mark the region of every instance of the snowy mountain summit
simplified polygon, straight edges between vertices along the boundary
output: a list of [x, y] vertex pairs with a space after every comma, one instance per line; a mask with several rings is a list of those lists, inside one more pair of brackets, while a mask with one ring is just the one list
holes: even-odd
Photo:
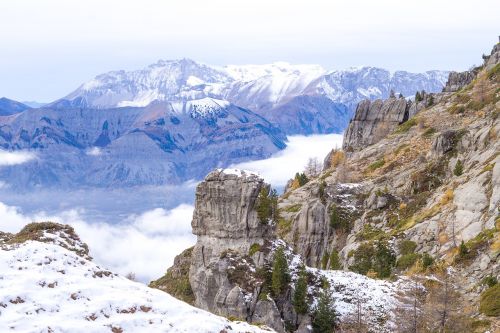
[[353, 105], [365, 98], [387, 98], [391, 89], [411, 97], [418, 89], [430, 92], [440, 91], [447, 80], [448, 71], [430, 71], [423, 73], [411, 73], [404, 71], [390, 72], [384, 69], [372, 67], [362, 67], [343, 70], [329, 71], [318, 65], [294, 65], [284, 62], [279, 62], [263, 65], [228, 65], [223, 67], [211, 66], [198, 63], [190, 59], [179, 60], [161, 60], [141, 70], [129, 71], [114, 71], [99, 75], [84, 84], [63, 99], [71, 102], [73, 106], [97, 108], [105, 108], [131, 106], [142, 107], [156, 100], [174, 102], [193, 100], [210, 97], [229, 101], [239, 106], [250, 109], [255, 112], [265, 111], [284, 104], [301, 95], [325, 96], [333, 102], [347, 103]]
[[270, 332], [270, 329], [260, 328], [239, 322], [233, 322], [186, 304], [161, 291], [149, 288], [144, 285], [115, 274], [94, 264], [88, 256], [88, 248], [79, 239], [71, 227], [50, 223], [32, 223], [15, 235], [0, 233], [0, 327], [11, 332], [198, 332]]

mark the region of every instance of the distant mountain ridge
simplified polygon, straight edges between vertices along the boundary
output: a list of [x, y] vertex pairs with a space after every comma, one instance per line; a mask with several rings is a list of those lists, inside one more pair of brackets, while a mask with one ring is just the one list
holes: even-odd
[[0, 117], [0, 148], [10, 150], [32, 150], [37, 156], [36, 160], [20, 165], [0, 168], [0, 178], [13, 189], [29, 189], [35, 187], [72, 187], [76, 186], [123, 187], [171, 184], [204, 177], [211, 169], [251, 160], [263, 159], [286, 147], [286, 135], [340, 133], [345, 129], [353, 112], [352, 106], [358, 99], [383, 97], [393, 91], [412, 95], [418, 90], [436, 91], [442, 89], [445, 73], [437, 71], [420, 74], [401, 72], [391, 73], [385, 70], [369, 67], [330, 72], [316, 65], [292, 65], [285, 63], [258, 65], [215, 67], [197, 63], [189, 59], [163, 60], [137, 71], [115, 71], [99, 75], [63, 98], [37, 109], [10, 102], [12, 110], [9, 117]]
[[167, 101], [189, 100], [210, 97], [224, 99], [257, 112], [263, 109], [268, 109], [282, 104], [299, 95], [318, 95], [325, 96], [335, 102], [354, 103], [366, 98], [380, 98], [388, 96], [391, 89], [398, 93], [409, 96], [413, 95], [417, 90], [440, 91], [448, 78], [448, 71], [430, 71], [423, 73], [411, 73], [404, 71], [390, 72], [384, 69], [373, 67], [363, 67], [332, 71], [328, 71], [317, 65], [293, 65], [283, 62], [264, 65], [230, 65], [223, 67], [217, 67], [200, 64], [190, 59], [179, 60], [161, 60], [141, 70], [127, 71], [114, 71], [102, 74], [83, 84], [79, 88], [62, 99], [75, 102], [78, 106], [100, 108], [131, 106], [145, 106], [156, 100]]
[[[114, 71], [102, 74], [83, 84], [76, 90], [48, 106], [91, 108], [99, 109], [125, 106], [142, 107], [156, 101], [162, 101], [170, 103], [173, 109], [181, 109], [186, 101], [202, 99], [206, 97], [224, 100], [267, 117], [271, 114], [273, 122], [287, 134], [311, 134], [339, 132], [346, 126], [349, 118], [358, 102], [364, 99], [376, 99], [389, 97], [391, 91], [412, 97], [416, 91], [438, 92], [443, 88], [448, 77], [448, 71], [430, 71], [423, 73], [411, 73], [404, 71], [391, 72], [384, 69], [373, 67], [363, 67], [332, 71], [328, 71], [318, 65], [296, 65], [280, 62], [264, 65], [230, 65], [222, 67], [211, 66], [198, 63], [190, 59], [179, 60], [161, 60], [143, 69], [131, 71]], [[284, 110], [299, 110], [308, 120], [300, 127], [300, 122], [290, 126], [290, 115], [277, 112], [269, 112], [277, 109]], [[328, 111], [328, 117], [324, 113], [318, 113], [318, 107], [305, 108], [300, 96], [308, 96], [313, 99], [319, 98]]]
[[264, 118], [250, 111], [219, 100], [205, 98], [200, 100], [186, 102], [181, 110], [176, 110], [164, 102], [157, 102], [141, 108], [129, 107], [107, 109], [51, 108], [32, 109], [0, 120], [0, 148], [8, 150], [32, 150], [38, 158], [25, 164], [0, 168], [0, 177], [13, 188], [21, 189], [42, 186], [72, 187], [76, 186], [119, 187], [172, 184], [203, 177], [211, 168], [250, 160], [266, 158], [285, 147], [286, 135]]
[[24, 104], [4, 97], [0, 98], [0, 116], [8, 116], [25, 111], [25, 110], [30, 109], [30, 106]]

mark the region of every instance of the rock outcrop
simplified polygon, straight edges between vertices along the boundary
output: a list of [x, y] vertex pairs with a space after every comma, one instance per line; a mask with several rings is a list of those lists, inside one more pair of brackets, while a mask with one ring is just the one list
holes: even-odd
[[[481, 67], [466, 89], [435, 94], [419, 93], [414, 102], [392, 97], [385, 101], [361, 102], [345, 136], [345, 153], [334, 150], [329, 154], [327, 166], [319, 176], [310, 178], [306, 184], [287, 186], [286, 193], [278, 199], [278, 216], [270, 223], [262, 223], [256, 214], [259, 192], [266, 184], [256, 176], [234, 171], [211, 173], [197, 189], [197, 203], [192, 225], [198, 240], [191, 259], [190, 282], [197, 298], [196, 304], [215, 313], [242, 318], [250, 322], [262, 321], [279, 331], [305, 332], [312, 321], [319, 288], [329, 288], [338, 303], [350, 309], [340, 314], [340, 326], [347, 331], [363, 322], [367, 332], [394, 332], [408, 323], [404, 308], [413, 307], [416, 288], [425, 293], [420, 309], [425, 330], [436, 331], [465, 332], [480, 322], [486, 332], [500, 324], [483, 305], [484, 292], [494, 293], [490, 286], [498, 280], [500, 247], [500, 191], [499, 94], [500, 74], [498, 64]], [[370, 296], [362, 300], [347, 292], [357, 276], [354, 272], [367, 276], [363, 286], [356, 286], [355, 293], [365, 292], [375, 280], [386, 283], [389, 288], [395, 287], [386, 279], [395, 278], [400, 299], [385, 307], [370, 303]], [[283, 293], [264, 292], [278, 247], [284, 248], [291, 278]], [[432, 294], [451, 285], [458, 292], [453, 296], [458, 308], [450, 310], [448, 318], [440, 329], [432, 317], [436, 307], [443, 305]], [[311, 307], [303, 318], [294, 313], [293, 300], [299, 268], [307, 264], [307, 300]], [[363, 307], [363, 315], [352, 318], [356, 310], [347, 304]], [[352, 274], [339, 285], [335, 285], [344, 274]]]
[[259, 194], [263, 188], [269, 189], [269, 185], [265, 184], [262, 178], [252, 173], [236, 170], [219, 170], [210, 173], [197, 187], [195, 209], [192, 222], [193, 232], [198, 238], [192, 252], [189, 279], [195, 299], [195, 305], [217, 314], [253, 322], [265, 323], [278, 331], [284, 330], [279, 310], [272, 300], [260, 299], [262, 280], [256, 273], [257, 269], [265, 264], [265, 254], [260, 251], [251, 251], [252, 248], [263, 249], [273, 236], [271, 223], [262, 223], [257, 214], [256, 207]]
[[355, 114], [348, 127], [344, 135], [343, 148], [345, 151], [357, 150], [371, 144], [378, 142], [399, 125], [408, 119], [411, 102], [407, 102], [405, 98], [390, 98], [386, 100], [377, 100], [373, 101], [365, 100], [358, 104]]
[[461, 89], [471, 83], [474, 79], [477, 73], [473, 71], [466, 71], [462, 72], [450, 72], [448, 80], [446, 85], [443, 89], [443, 92], [455, 92]]
[[500, 35], [499, 37], [499, 43], [495, 44], [490, 54], [491, 55], [483, 55], [484, 65], [485, 69], [488, 70], [494, 69], [492, 68], [500, 63]]

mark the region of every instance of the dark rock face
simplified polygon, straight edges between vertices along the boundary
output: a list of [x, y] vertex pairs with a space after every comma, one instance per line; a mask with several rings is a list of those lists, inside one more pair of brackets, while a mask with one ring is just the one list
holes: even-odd
[[378, 100], [372, 101], [366, 100], [358, 104], [354, 118], [351, 121], [344, 135], [343, 149], [347, 151], [360, 149], [368, 145], [374, 144], [379, 141], [396, 128], [400, 124], [407, 120], [409, 116], [409, 111], [411, 103], [402, 98], [390, 98], [386, 100]]
[[451, 131], [451, 130], [442, 133], [434, 139], [432, 146], [432, 151], [431, 149], [432, 154], [437, 156], [441, 156], [453, 150], [457, 143], [458, 134], [457, 131]]

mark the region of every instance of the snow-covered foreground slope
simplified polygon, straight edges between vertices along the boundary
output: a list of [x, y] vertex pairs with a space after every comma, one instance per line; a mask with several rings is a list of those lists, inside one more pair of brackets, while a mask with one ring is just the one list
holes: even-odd
[[318, 296], [326, 282], [329, 287], [334, 303], [334, 307], [338, 315], [341, 326], [356, 323], [358, 314], [363, 316], [363, 322], [374, 328], [374, 332], [385, 333], [394, 332], [396, 325], [398, 309], [409, 307], [407, 301], [413, 287], [410, 280], [400, 276], [394, 281], [375, 279], [351, 271], [333, 270], [324, 270], [305, 266], [302, 257], [294, 253], [293, 249], [286, 244], [283, 240], [279, 239], [272, 244], [273, 252], [279, 247], [284, 247], [291, 275], [291, 279], [294, 283], [298, 280], [300, 269], [303, 265], [314, 282], [308, 288], [308, 294], [312, 296], [312, 307], [317, 306]]
[[144, 285], [115, 274], [98, 266], [91, 261], [55, 243], [69, 246], [63, 234], [53, 235], [45, 232], [43, 236], [47, 242], [32, 241], [11, 245], [2, 245], [2, 236], [0, 232], [0, 331], [25, 332], [196, 332], [263, 332], [263, 329], [243, 323], [230, 321], [184, 303], [161, 291], [149, 288]]

